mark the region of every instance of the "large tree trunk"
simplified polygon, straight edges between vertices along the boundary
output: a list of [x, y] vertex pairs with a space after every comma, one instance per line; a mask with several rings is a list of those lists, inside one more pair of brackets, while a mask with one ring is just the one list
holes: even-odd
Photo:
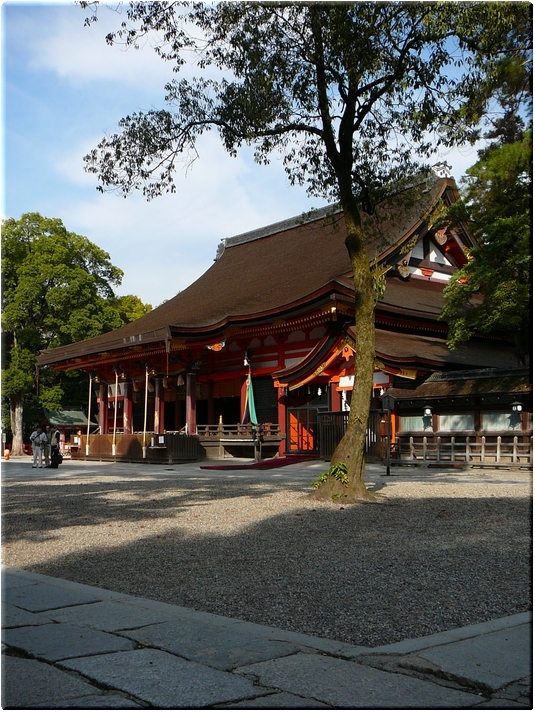
[[22, 395], [17, 397], [10, 397], [9, 401], [10, 407], [10, 418], [13, 437], [11, 452], [12, 455], [23, 455], [23, 419], [24, 399]]
[[324, 499], [343, 497], [346, 502], [356, 501], [364, 499], [376, 499], [376, 495], [366, 489], [364, 477], [366, 435], [373, 384], [375, 349], [375, 320], [374, 315], [375, 305], [370, 263], [364, 234], [358, 214], [345, 210], [345, 220], [347, 231], [346, 244], [352, 264], [355, 294], [356, 349], [355, 354], [355, 377], [348, 424], [346, 432], [336, 449], [331, 460], [331, 467], [344, 462], [347, 468], [348, 482], [344, 483], [331, 476], [313, 494], [313, 498]]

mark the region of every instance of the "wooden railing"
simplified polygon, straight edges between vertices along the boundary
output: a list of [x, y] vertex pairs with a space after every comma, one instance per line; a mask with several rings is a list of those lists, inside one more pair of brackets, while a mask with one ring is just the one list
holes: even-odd
[[280, 428], [278, 424], [270, 423], [264, 423], [258, 425], [254, 431], [252, 424], [221, 425], [223, 424], [213, 425], [197, 425], [197, 433], [200, 438], [213, 438], [214, 440], [230, 438], [248, 438], [252, 441], [254, 435], [261, 435], [264, 439], [269, 438], [280, 438]]
[[512, 435], [508, 434], [463, 435], [397, 435], [393, 457], [400, 460], [434, 462], [455, 462], [475, 464], [492, 464], [533, 465], [533, 439], [530, 433]]

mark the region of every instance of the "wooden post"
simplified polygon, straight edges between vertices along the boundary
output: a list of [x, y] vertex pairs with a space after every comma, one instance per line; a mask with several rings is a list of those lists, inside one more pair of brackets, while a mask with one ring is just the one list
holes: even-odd
[[195, 373], [188, 373], [186, 377], [186, 427], [188, 436], [197, 434], [196, 407], [196, 385], [197, 379]]
[[155, 378], [155, 388], [154, 419], [154, 434], [163, 434], [164, 406], [163, 378]]
[[116, 369], [115, 386], [114, 413], [113, 428], [112, 453], [112, 457], [116, 457], [116, 442], [117, 420], [118, 401], [119, 391], [119, 385], [118, 381], [119, 377], [119, 371]]
[[87, 427], [86, 443], [85, 450], [86, 457], [90, 456], [89, 455], [90, 449], [90, 431], [91, 411], [92, 389], [92, 376], [89, 372], [89, 384], [88, 407], [88, 414], [87, 418], [88, 422]]
[[131, 381], [123, 383], [123, 393], [124, 397], [123, 406], [123, 432], [130, 435], [133, 431], [133, 385]]
[[108, 434], [108, 387], [107, 383], [99, 383], [99, 420], [100, 434], [104, 435]]
[[148, 391], [149, 375], [148, 366], [146, 366], [145, 381], [145, 390], [144, 413], [144, 419], [143, 440], [142, 449], [143, 455], [143, 459], [146, 459], [147, 455], [146, 437], [147, 429], [148, 402]]
[[284, 436], [280, 443], [278, 453], [281, 457], [285, 454], [287, 445], [286, 442], [286, 430], [287, 412], [285, 388], [283, 387], [278, 387], [278, 403], [277, 407], [278, 413], [278, 421], [279, 433]]

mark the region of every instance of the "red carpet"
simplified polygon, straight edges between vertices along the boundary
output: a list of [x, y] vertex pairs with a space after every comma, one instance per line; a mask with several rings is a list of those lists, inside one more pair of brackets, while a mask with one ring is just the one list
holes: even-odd
[[237, 470], [260, 469], [271, 469], [307, 461], [310, 461], [318, 459], [316, 455], [290, 455], [288, 456], [268, 459], [257, 462], [255, 462], [244, 464], [215, 465], [201, 466], [201, 469], [220, 470]]

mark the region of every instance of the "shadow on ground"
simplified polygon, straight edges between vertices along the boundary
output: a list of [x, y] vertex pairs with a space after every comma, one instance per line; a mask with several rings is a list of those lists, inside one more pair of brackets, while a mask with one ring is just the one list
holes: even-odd
[[215, 477], [208, 475], [183, 478], [150, 475], [150, 478], [121, 477], [115, 475], [111, 483], [104, 480], [79, 483], [63, 479], [16, 484], [6, 483], [3, 488], [2, 517], [2, 533], [4, 543], [10, 543], [21, 538], [32, 540], [44, 540], [56, 530], [71, 526], [93, 526], [100, 523], [121, 522], [133, 522], [173, 515], [194, 506], [206, 504], [218, 500], [242, 497], [263, 498], [282, 490], [305, 493], [306, 489], [302, 482], [282, 477], [259, 481], [253, 477]]
[[[531, 498], [455, 498], [395, 499], [385, 505], [314, 507], [295, 497], [296, 510], [270, 517], [225, 535], [177, 525], [158, 535], [150, 532], [150, 522], [142, 537], [123, 545], [85, 548], [65, 556], [57, 555], [28, 568], [39, 573], [267, 625], [361, 645], [376, 646], [517, 613], [531, 608]], [[79, 485], [11, 486], [4, 495], [4, 543], [29, 535], [73, 524], [113, 524], [158, 516], [195, 505], [208, 506], [212, 498], [264, 497], [281, 488], [303, 491], [303, 484], [263, 483], [252, 492], [250, 480], [210, 481], [181, 481], [178, 492], [176, 482], [158, 481], [145, 490], [130, 482], [123, 485], [136, 500], [110, 500], [112, 489], [122, 493], [121, 481], [104, 488], [101, 483]], [[70, 520], [73, 497], [84, 515]]]

